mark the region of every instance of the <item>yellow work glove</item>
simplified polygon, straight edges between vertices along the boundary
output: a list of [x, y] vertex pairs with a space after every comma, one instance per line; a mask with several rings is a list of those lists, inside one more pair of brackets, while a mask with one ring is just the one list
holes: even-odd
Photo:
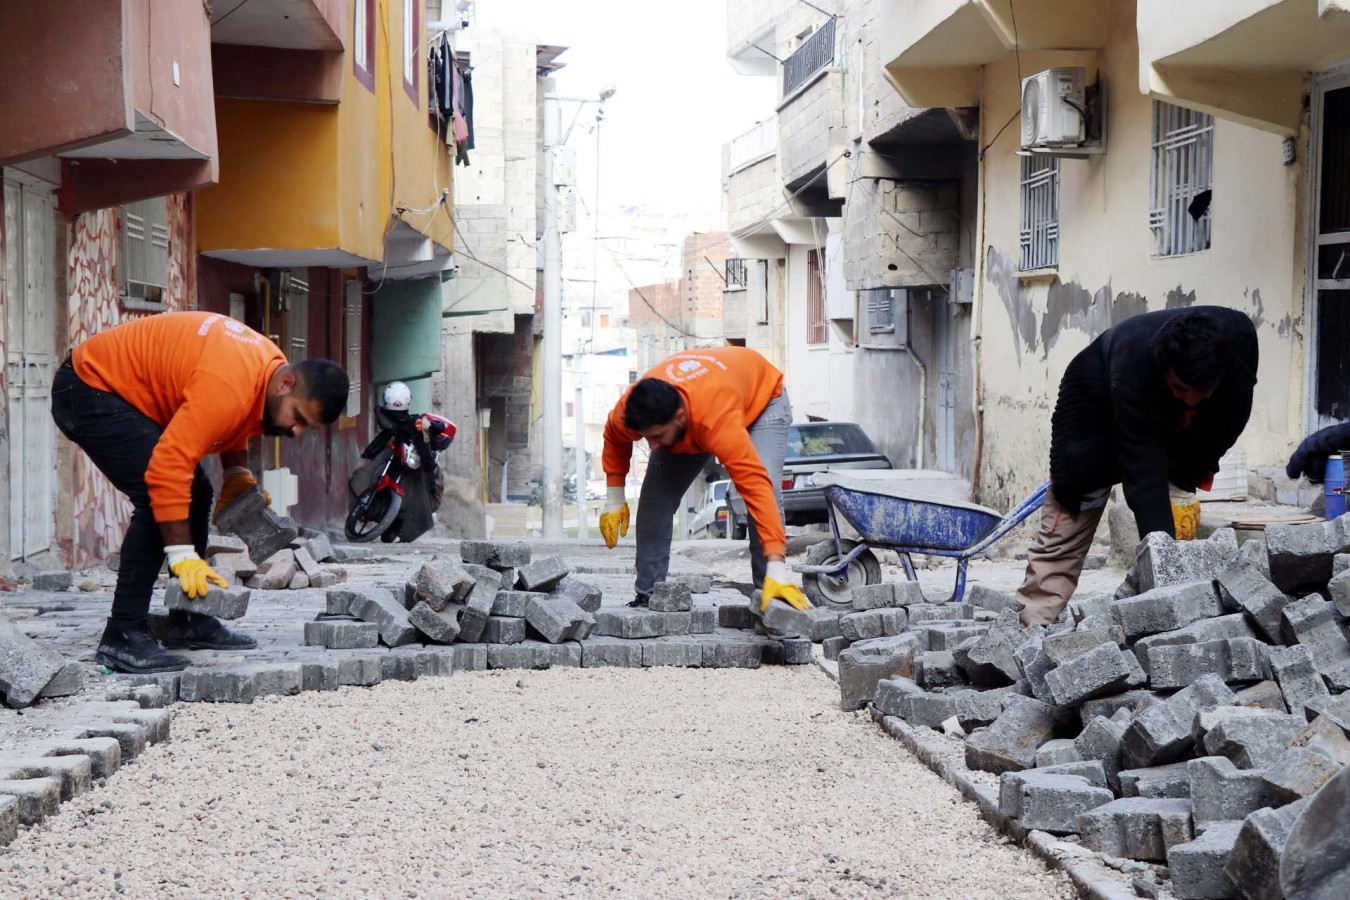
[[621, 536], [626, 536], [628, 532], [630, 515], [624, 492], [623, 486], [609, 486], [607, 490], [607, 499], [606, 506], [599, 519], [600, 530], [608, 548], [613, 549]]
[[[225, 478], [212, 519], [213, 523], [217, 520], [221, 510], [237, 499], [239, 495], [252, 488], [257, 486], [257, 481], [249, 470], [245, 467], [231, 467], [223, 472]], [[263, 494], [265, 502], [270, 505], [271, 501], [270, 493], [264, 490]]]
[[1172, 486], [1168, 492], [1173, 516], [1176, 540], [1187, 541], [1195, 539], [1200, 523], [1201, 505], [1195, 493]]
[[761, 614], [765, 613], [774, 599], [781, 599], [795, 609], [804, 611], [810, 608], [810, 604], [802, 593], [801, 589], [790, 581], [790, 574], [785, 562], [771, 559], [768, 563], [763, 585], [760, 607]]
[[165, 548], [170, 571], [179, 581], [183, 591], [188, 597], [194, 599], [205, 597], [212, 583], [223, 588], [228, 587], [228, 582], [199, 557], [194, 548], [189, 545], [173, 545]]

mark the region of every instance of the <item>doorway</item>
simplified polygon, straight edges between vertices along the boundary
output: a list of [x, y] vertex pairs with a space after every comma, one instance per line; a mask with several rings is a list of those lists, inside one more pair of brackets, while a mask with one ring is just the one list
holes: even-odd
[[1314, 369], [1310, 379], [1309, 428], [1313, 430], [1350, 419], [1350, 76], [1341, 76], [1316, 83], [1312, 94], [1311, 177], [1312, 198], [1308, 277], [1309, 309], [1313, 310]]

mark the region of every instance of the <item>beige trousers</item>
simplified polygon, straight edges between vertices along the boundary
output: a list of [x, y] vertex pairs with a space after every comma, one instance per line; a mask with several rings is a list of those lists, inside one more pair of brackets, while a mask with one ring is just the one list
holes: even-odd
[[1020, 618], [1023, 625], [1035, 624], [1050, 625], [1058, 619], [1076, 588], [1097, 528], [1104, 511], [1108, 492], [1104, 490], [1085, 497], [1079, 514], [1071, 515], [1056, 503], [1052, 490], [1048, 490], [1041, 511], [1040, 525], [1034, 542], [1028, 551], [1028, 559], [1024, 583], [1017, 593], [1022, 607]]

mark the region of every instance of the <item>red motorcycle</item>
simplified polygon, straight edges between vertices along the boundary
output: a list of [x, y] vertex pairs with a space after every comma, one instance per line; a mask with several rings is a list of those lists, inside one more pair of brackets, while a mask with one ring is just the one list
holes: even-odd
[[357, 470], [349, 481], [352, 499], [345, 525], [346, 538], [354, 542], [370, 542], [378, 538], [385, 542], [414, 540], [434, 525], [433, 514], [440, 504], [443, 483], [437, 463], [440, 454], [451, 445], [456, 433], [456, 426], [449, 419], [428, 413], [416, 418], [380, 410], [380, 415], [387, 425], [361, 455], [370, 462]]

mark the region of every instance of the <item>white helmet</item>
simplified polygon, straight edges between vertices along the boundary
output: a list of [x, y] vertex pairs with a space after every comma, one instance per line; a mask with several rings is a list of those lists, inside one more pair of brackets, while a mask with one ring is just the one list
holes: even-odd
[[394, 381], [386, 386], [383, 395], [382, 407], [389, 410], [409, 411], [411, 403], [411, 392], [407, 385], [400, 381]]

